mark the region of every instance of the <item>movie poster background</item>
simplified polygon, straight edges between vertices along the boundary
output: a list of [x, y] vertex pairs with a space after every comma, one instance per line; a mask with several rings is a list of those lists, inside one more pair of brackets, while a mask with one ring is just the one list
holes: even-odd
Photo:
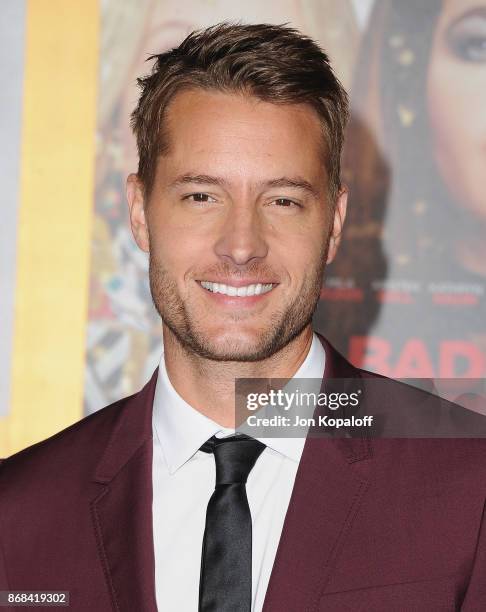
[[363, 35], [354, 70], [352, 93], [353, 114], [347, 138], [343, 175], [350, 188], [349, 212], [339, 255], [328, 273], [316, 319], [317, 325], [354, 363], [393, 377], [484, 377], [486, 344], [484, 283], [486, 271], [486, 201], [482, 185], [486, 158], [486, 116], [484, 108], [486, 69], [486, 3], [466, 1], [420, 1], [377, 0]]

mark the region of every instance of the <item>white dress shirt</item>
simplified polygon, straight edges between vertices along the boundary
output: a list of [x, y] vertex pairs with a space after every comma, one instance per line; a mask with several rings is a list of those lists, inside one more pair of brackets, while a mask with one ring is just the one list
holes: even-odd
[[[198, 607], [201, 554], [207, 505], [215, 487], [215, 456], [199, 450], [202, 444], [213, 435], [224, 436], [234, 434], [234, 429], [224, 428], [189, 405], [176, 391], [169, 380], [163, 354], [160, 362], [153, 407], [153, 523], [156, 597], [158, 609], [165, 612], [197, 612]], [[305, 437], [283, 438], [258, 438], [267, 446], [258, 459], [248, 478], [246, 489], [252, 520], [252, 612], [261, 612], [305, 440]], [[294, 378], [322, 378], [325, 362], [325, 353], [319, 338], [314, 334], [310, 350]]]

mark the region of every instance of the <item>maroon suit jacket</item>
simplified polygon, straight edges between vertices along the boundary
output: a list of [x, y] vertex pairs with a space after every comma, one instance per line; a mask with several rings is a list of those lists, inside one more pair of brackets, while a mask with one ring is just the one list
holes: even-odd
[[[486, 440], [403, 439], [371, 440], [360, 437], [340, 439], [308, 438], [304, 448], [266, 596], [264, 612], [347, 611], [385, 612], [486, 611], [486, 528], [484, 518], [486, 487]], [[0, 468], [0, 590], [61, 590], [70, 592], [70, 610], [78, 612], [151, 612], [156, 610], [152, 524], [152, 438], [151, 415], [157, 372], [140, 392], [104, 408], [59, 433], [4, 460]], [[325, 377], [353, 378], [373, 375], [354, 368], [322, 338], [327, 353]], [[177, 564], [177, 551], [166, 551]], [[400, 383], [393, 383], [400, 394]]]

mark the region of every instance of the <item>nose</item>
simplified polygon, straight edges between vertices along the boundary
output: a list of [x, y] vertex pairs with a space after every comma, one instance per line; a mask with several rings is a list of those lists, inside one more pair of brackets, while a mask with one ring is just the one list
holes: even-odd
[[245, 265], [256, 259], [264, 259], [268, 253], [268, 245], [265, 239], [263, 222], [256, 208], [245, 203], [233, 206], [229, 209], [221, 228], [219, 237], [215, 245], [215, 251], [219, 258], [228, 259], [236, 265]]

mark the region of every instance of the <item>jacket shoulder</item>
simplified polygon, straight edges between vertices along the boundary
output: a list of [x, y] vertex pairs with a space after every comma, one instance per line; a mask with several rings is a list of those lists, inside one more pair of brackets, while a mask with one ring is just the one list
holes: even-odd
[[68, 474], [72, 477], [90, 472], [94, 469], [110, 439], [112, 432], [130, 400], [139, 394], [135, 394], [117, 401], [85, 417], [48, 438], [19, 451], [8, 457], [0, 460], [0, 494], [3, 498], [5, 491], [12, 487], [28, 486], [32, 482], [48, 481], [54, 483], [63, 476]]

